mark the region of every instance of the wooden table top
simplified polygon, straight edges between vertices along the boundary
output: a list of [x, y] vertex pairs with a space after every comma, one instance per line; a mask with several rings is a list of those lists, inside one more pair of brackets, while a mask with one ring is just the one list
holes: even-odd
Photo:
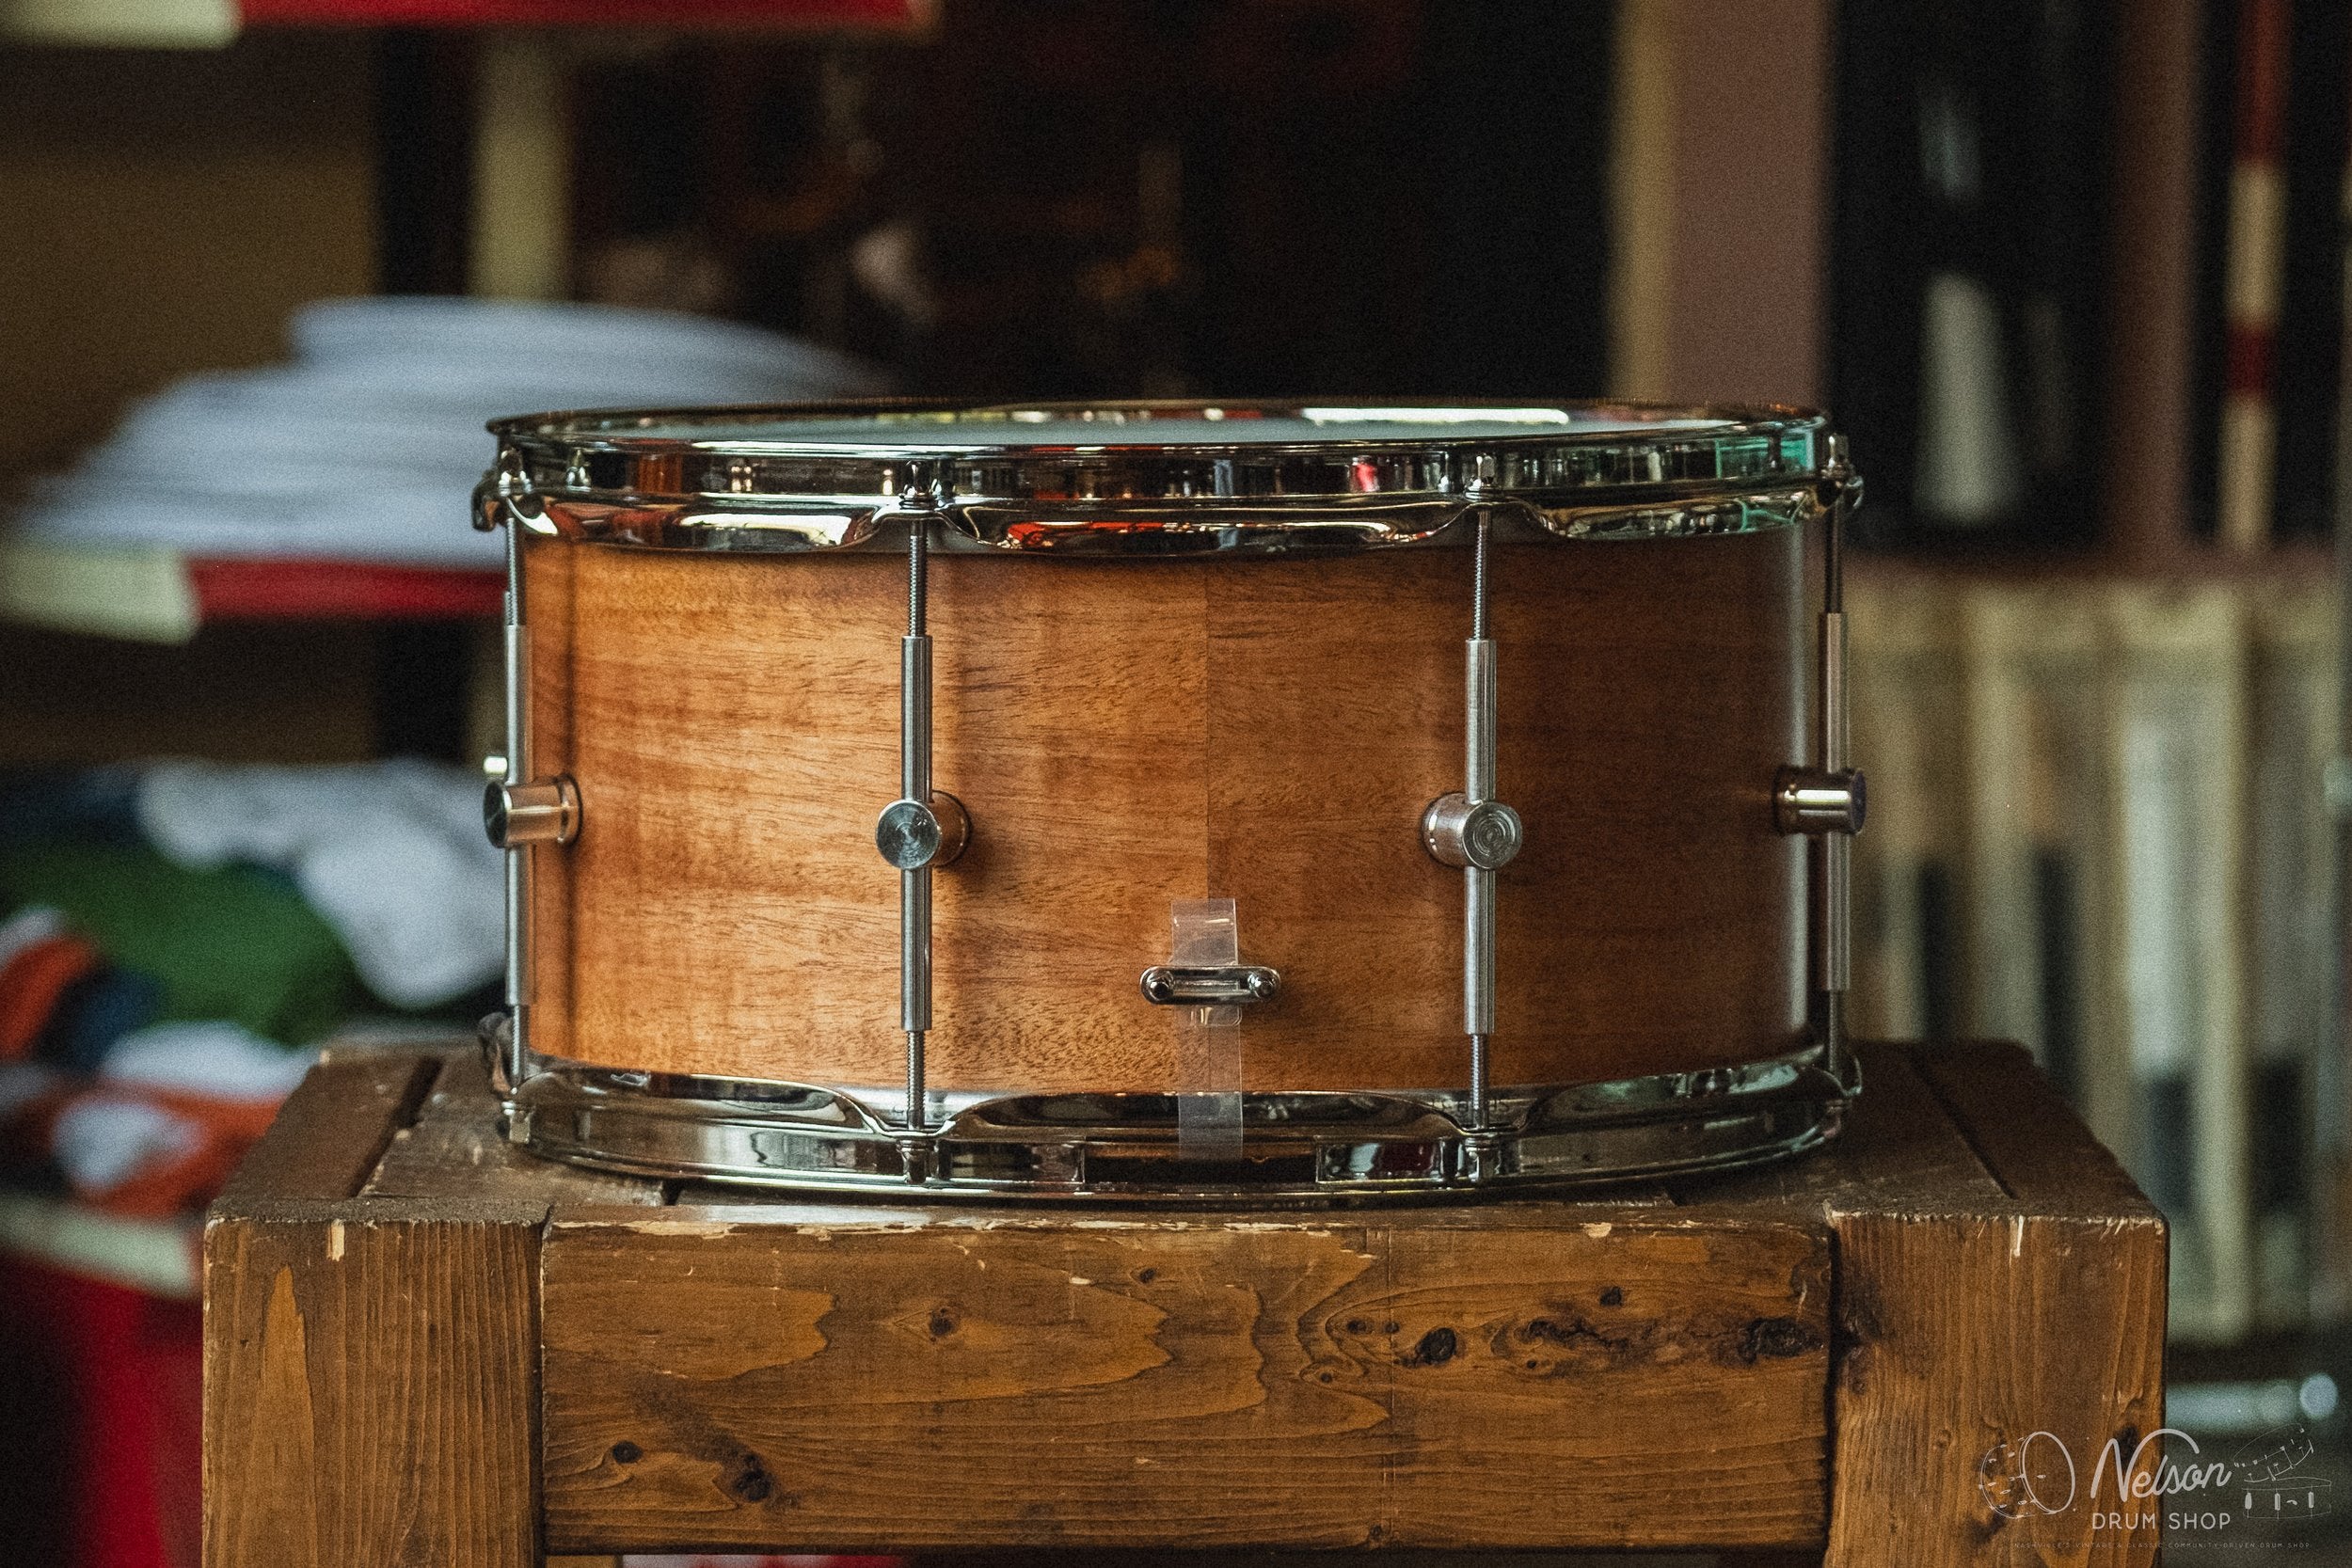
[[[2080, 1517], [2010, 1523], [1990, 1507], [1978, 1462], [2006, 1438], [2058, 1431], [2090, 1460], [2102, 1441], [2160, 1426], [2165, 1232], [2160, 1217], [2014, 1047], [1862, 1048], [1865, 1094], [1832, 1146], [1781, 1165], [1552, 1197], [1292, 1211], [1038, 1206], [787, 1195], [599, 1174], [544, 1163], [505, 1144], [472, 1054], [335, 1053], [305, 1084], [215, 1210], [207, 1231], [209, 1537], [222, 1561], [361, 1561], [367, 1541], [423, 1531], [465, 1560], [522, 1561], [544, 1550], [1323, 1546], [1749, 1546], [1829, 1552], [1830, 1561], [1989, 1562], [2040, 1527], [2058, 1552]], [[247, 1477], [318, 1476], [307, 1513]], [[2154, 1533], [2125, 1530], [2096, 1561], [2144, 1561]], [[427, 1493], [464, 1486], [467, 1521], [437, 1517]]]

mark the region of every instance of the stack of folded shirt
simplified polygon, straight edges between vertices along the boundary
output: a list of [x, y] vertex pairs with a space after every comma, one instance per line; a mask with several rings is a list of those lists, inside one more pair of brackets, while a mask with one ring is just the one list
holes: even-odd
[[134, 405], [110, 438], [87, 453], [74, 470], [36, 482], [16, 522], [22, 538], [52, 545], [164, 547], [205, 557], [282, 557], [492, 568], [501, 563], [499, 542], [466, 528], [469, 493], [492, 452], [483, 422], [494, 417], [548, 409], [827, 400], [882, 389], [872, 369], [823, 348], [742, 325], [675, 313], [575, 303], [392, 296], [316, 302], [295, 312], [288, 330], [294, 355], [289, 363], [193, 376]]
[[501, 861], [479, 830], [479, 781], [462, 769], [412, 761], [319, 768], [233, 768], [186, 762], [0, 780], [0, 1161], [55, 1170], [84, 1198], [120, 1212], [165, 1213], [204, 1199], [261, 1131], [326, 1037], [358, 1014], [392, 1010], [462, 1018], [482, 1007], [501, 965]]

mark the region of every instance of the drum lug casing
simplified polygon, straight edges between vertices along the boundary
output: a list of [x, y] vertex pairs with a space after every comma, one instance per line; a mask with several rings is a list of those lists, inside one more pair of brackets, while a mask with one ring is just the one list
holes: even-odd
[[519, 784], [492, 781], [484, 795], [484, 818], [486, 836], [494, 847], [510, 850], [533, 843], [569, 844], [578, 836], [581, 814], [578, 785], [568, 775]]
[[1810, 767], [1783, 768], [1774, 778], [1774, 820], [1781, 832], [1811, 839], [1811, 959], [1818, 1007], [1817, 1027], [1826, 1070], [1840, 1081], [1846, 1076], [1844, 1005], [1851, 969], [1851, 848], [1867, 813], [1863, 775], [1850, 762], [1848, 650], [1843, 597], [1843, 555], [1848, 520], [1863, 491], [1839, 435], [1826, 436], [1820, 500], [1824, 511], [1821, 610], [1818, 622], [1815, 757]]
[[1458, 790], [1439, 797], [1425, 809], [1422, 820], [1422, 842], [1428, 853], [1440, 863], [1458, 869], [1497, 870], [1515, 859], [1523, 844], [1524, 832], [1518, 814], [1504, 802], [1490, 800], [1472, 801]]
[[1517, 857], [1524, 844], [1523, 823], [1515, 809], [1496, 799], [1499, 712], [1496, 646], [1489, 633], [1489, 546], [1493, 515], [1482, 508], [1473, 524], [1470, 637], [1465, 644], [1465, 766], [1463, 789], [1439, 796], [1424, 811], [1419, 824], [1422, 846], [1438, 863], [1464, 871], [1463, 930], [1463, 1019], [1469, 1045], [1469, 1124], [1472, 1133], [1470, 1159], [1482, 1174], [1487, 1166], [1489, 1123], [1488, 1069], [1497, 986], [1497, 871]]
[[952, 864], [967, 847], [971, 831], [969, 815], [957, 797], [935, 789], [923, 800], [900, 798], [884, 808], [877, 820], [876, 847], [886, 863], [902, 872]]
[[1850, 835], [1862, 832], [1867, 814], [1866, 780], [1859, 769], [1848, 768], [1834, 772], [1819, 768], [1784, 768], [1776, 777], [1773, 798], [1776, 827], [1783, 834], [1816, 836], [1833, 833]]

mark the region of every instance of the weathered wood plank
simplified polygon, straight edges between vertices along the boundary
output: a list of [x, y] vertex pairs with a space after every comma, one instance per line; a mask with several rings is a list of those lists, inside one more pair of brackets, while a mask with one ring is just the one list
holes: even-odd
[[1829, 1201], [1856, 1202], [1966, 1212], [2012, 1208], [2011, 1199], [1913, 1064], [1908, 1048], [1866, 1043], [1856, 1048], [1865, 1087], [1836, 1139], [1804, 1157], [1754, 1169], [1678, 1179], [1668, 1185], [1683, 1206], [1776, 1204], [1817, 1212]]
[[[206, 1231], [208, 1531], [213, 1562], [532, 1561], [537, 1418], [543, 1411], [548, 1544], [562, 1550], [758, 1547], [1749, 1546], [1851, 1564], [2146, 1563], [2150, 1532], [2091, 1524], [2087, 1480], [2109, 1436], [2130, 1443], [2160, 1423], [2163, 1223], [2016, 1052], [1978, 1046], [1938, 1054], [1865, 1047], [1866, 1097], [1837, 1145], [1781, 1168], [1559, 1200], [1277, 1215], [788, 1201], [748, 1192], [707, 1206], [653, 1209], [661, 1188], [532, 1161], [497, 1141], [473, 1059], [359, 1056], [321, 1069]], [[2002, 1518], [1979, 1484], [1981, 1457], [2042, 1430], [2068, 1446], [2084, 1496], [2063, 1513]], [[546, 1296], [545, 1402], [536, 1388], [539, 1291]], [[266, 1202], [270, 1182], [296, 1195], [345, 1201]]]
[[226, 1204], [217, 1208], [205, 1231], [204, 1561], [212, 1568], [351, 1568], [360, 1564], [461, 1563], [487, 1568], [536, 1568], [536, 1276], [543, 1211], [373, 1201], [361, 1204]]
[[272, 1126], [223, 1189], [225, 1198], [329, 1199], [348, 1198], [359, 1191], [398, 1130], [407, 1124], [428, 1092], [439, 1067], [439, 1057], [403, 1051], [365, 1051], [326, 1055], [290, 1095]]
[[2078, 1114], [2058, 1096], [2023, 1048], [2008, 1042], [1967, 1042], [1915, 1049], [1906, 1055], [1996, 1179], [2022, 1205], [2040, 1212], [2149, 1216], [2156, 1212], [2111, 1153], [2101, 1145]]
[[364, 1196], [457, 1197], [540, 1203], [550, 1206], [634, 1204], [658, 1206], [663, 1198], [660, 1180], [601, 1173], [534, 1157], [505, 1140], [497, 1123], [497, 1109], [479, 1052], [469, 1047], [444, 1054], [439, 1073], [410, 1126], [397, 1130], [363, 1189]]
[[551, 1226], [544, 1255], [546, 1518], [550, 1548], [580, 1551], [697, 1547], [1562, 1545], [1817, 1544], [1823, 1538], [1829, 1251], [1822, 1229], [1772, 1219], [1705, 1223], [1656, 1209], [1580, 1209], [1574, 1224], [1531, 1204], [1490, 1210], [1483, 1226], [1453, 1213], [1259, 1218], [789, 1208], [583, 1213]]
[[[2100, 1520], [2117, 1512], [2111, 1474], [2095, 1504], [2090, 1491], [2110, 1438], [2127, 1454], [2160, 1424], [2166, 1249], [2163, 1224], [2153, 1217], [1951, 1216], [1851, 1213], [1837, 1218], [1839, 1366], [1834, 1390], [1836, 1514], [1830, 1534], [1830, 1568], [1875, 1568], [1892, 1561], [1930, 1568], [1992, 1568], [2014, 1563], [2153, 1564], [2158, 1542], [2148, 1505], [2127, 1513], [2128, 1526]], [[2006, 1517], [1993, 1506], [2013, 1460], [2051, 1462], [2046, 1446], [2028, 1453], [2028, 1437], [2046, 1432], [2067, 1450], [2074, 1485], [2042, 1488], [2055, 1514], [2018, 1496], [2019, 1517]]]
[[[2127, 1454], [2161, 1423], [2167, 1236], [2163, 1220], [2016, 1048], [1974, 1046], [1903, 1055], [1903, 1067], [1934, 1097], [2001, 1189], [1998, 1203], [1972, 1195], [1973, 1212], [1932, 1193], [1855, 1181], [1829, 1197], [1825, 1210], [1837, 1234], [1835, 1516], [1827, 1562], [1833, 1568], [1899, 1562], [1945, 1568], [1989, 1568], [2014, 1563], [2137, 1565], [2153, 1562], [2158, 1543], [2152, 1508], [2117, 1509], [2111, 1468], [2096, 1500], [2091, 1486], [2111, 1439]], [[2071, 1485], [2047, 1478], [2027, 1497], [2010, 1478], [2016, 1464], [2036, 1462], [2050, 1478], [2071, 1469]], [[2052, 1439], [2070, 1463], [2055, 1465]]]

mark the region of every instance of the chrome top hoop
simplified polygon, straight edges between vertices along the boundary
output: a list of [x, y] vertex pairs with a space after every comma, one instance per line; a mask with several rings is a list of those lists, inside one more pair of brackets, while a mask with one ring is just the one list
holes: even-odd
[[477, 526], [516, 522], [532, 532], [643, 547], [791, 553], [897, 549], [917, 519], [938, 519], [936, 546], [950, 552], [1155, 557], [1240, 553], [1336, 553], [1405, 546], [1469, 546], [1466, 515], [1486, 511], [1499, 542], [1686, 536], [1774, 530], [1812, 520], [1833, 459], [1821, 416], [1787, 407], [1668, 408], [1619, 404], [1566, 404], [1545, 408], [1472, 404], [1378, 407], [1168, 403], [966, 406], [941, 403], [860, 403], [773, 408], [551, 414], [496, 420], [500, 457], [478, 495]]

